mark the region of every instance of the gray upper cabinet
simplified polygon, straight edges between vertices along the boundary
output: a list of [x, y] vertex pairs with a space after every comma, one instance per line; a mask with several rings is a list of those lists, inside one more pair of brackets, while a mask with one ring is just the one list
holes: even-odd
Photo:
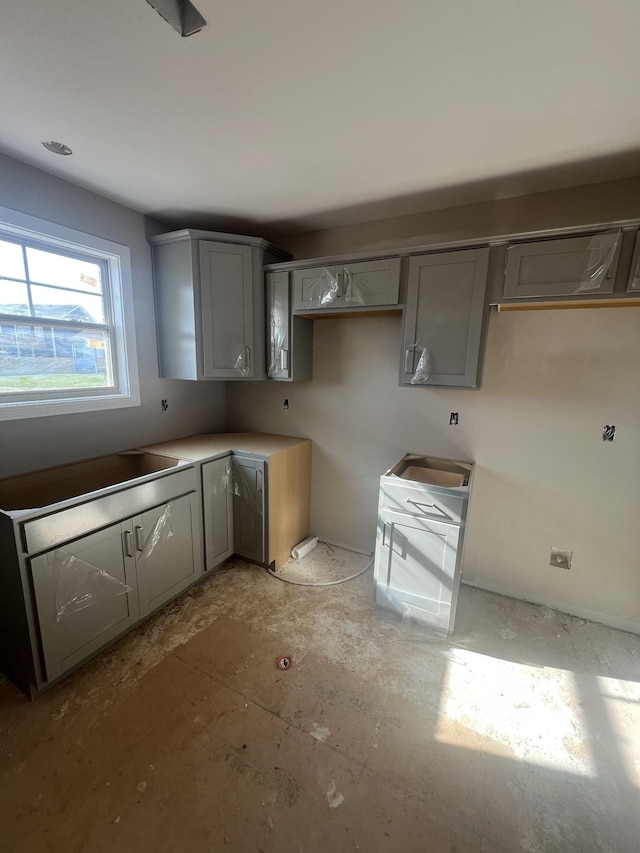
[[361, 261], [334, 265], [293, 270], [293, 312], [323, 311], [329, 309], [354, 309], [398, 304], [400, 277], [400, 258], [390, 258], [381, 260]]
[[214, 232], [184, 230], [149, 238], [152, 245], [160, 375], [164, 377], [198, 380], [211, 379], [265, 379], [264, 355], [265, 327], [263, 281], [263, 265], [290, 257], [259, 238], [245, 237]]
[[632, 293], [640, 292], [640, 232], [636, 235], [635, 248], [632, 260], [627, 287], [627, 292]]
[[267, 378], [282, 381], [309, 381], [312, 376], [313, 321], [292, 315], [291, 311], [289, 271], [267, 273], [266, 279], [267, 325]]
[[256, 356], [261, 357], [261, 351], [256, 349], [254, 331], [254, 303], [252, 283], [252, 249], [246, 246], [200, 240], [199, 245], [203, 341], [204, 376], [208, 378], [228, 378], [233, 377], [260, 378], [261, 366], [253, 364]]
[[514, 244], [508, 247], [505, 274], [504, 299], [529, 299], [538, 297], [583, 296], [613, 293], [620, 248], [620, 230], [610, 232]]
[[476, 387], [478, 380], [485, 308], [485, 296], [489, 250], [483, 248], [414, 256], [410, 258], [399, 384], [470, 387]]

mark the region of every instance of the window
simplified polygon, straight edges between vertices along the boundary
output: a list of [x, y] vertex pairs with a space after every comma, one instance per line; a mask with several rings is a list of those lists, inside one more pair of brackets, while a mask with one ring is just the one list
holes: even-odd
[[121, 245], [8, 210], [0, 207], [0, 419], [27, 417], [139, 405], [133, 318], [129, 248]]

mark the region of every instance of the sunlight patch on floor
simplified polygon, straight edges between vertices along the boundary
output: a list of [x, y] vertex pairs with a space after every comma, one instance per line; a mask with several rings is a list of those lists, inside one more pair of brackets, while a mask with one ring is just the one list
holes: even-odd
[[447, 721], [453, 720], [487, 738], [486, 751], [492, 752], [492, 741], [508, 748], [518, 758], [528, 763], [592, 778], [598, 776], [573, 676], [570, 671], [528, 665], [480, 654], [464, 649], [456, 649], [456, 662], [447, 665], [435, 738], [442, 743], [451, 743]]

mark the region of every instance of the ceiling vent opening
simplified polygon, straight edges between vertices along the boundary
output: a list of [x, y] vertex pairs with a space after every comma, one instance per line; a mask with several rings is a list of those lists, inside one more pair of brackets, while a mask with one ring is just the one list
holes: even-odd
[[42, 143], [45, 148], [51, 152], [65, 156], [72, 155], [72, 149], [65, 144], [57, 141], [43, 141]]
[[186, 37], [194, 34], [198, 32], [206, 26], [206, 21], [200, 13], [189, 0], [147, 0], [147, 3], [159, 13], [163, 19], [173, 27], [181, 36]]

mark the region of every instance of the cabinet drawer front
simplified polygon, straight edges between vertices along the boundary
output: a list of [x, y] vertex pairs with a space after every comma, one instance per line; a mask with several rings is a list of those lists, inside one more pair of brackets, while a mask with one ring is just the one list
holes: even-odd
[[383, 305], [394, 305], [398, 304], [400, 274], [400, 258], [344, 264], [344, 306], [349, 307]]
[[141, 510], [167, 501], [174, 497], [197, 490], [197, 478], [194, 468], [190, 466], [180, 471], [92, 500], [77, 505], [24, 523], [22, 529], [24, 544], [28, 553], [35, 553], [53, 548], [58, 544], [76, 538], [80, 534], [106, 526], [111, 523], [135, 514]]
[[466, 508], [467, 502], [464, 498], [454, 494], [444, 494], [415, 486], [401, 484], [397, 485], [383, 480], [382, 491], [382, 506], [391, 511], [408, 514], [454, 524], [461, 524], [466, 514]]
[[343, 307], [343, 296], [341, 287], [340, 274], [343, 268], [333, 267], [319, 267], [300, 270], [294, 270], [293, 275], [293, 311], [300, 311], [318, 309]]
[[612, 293], [617, 266], [620, 231], [610, 233], [524, 243], [510, 246], [507, 253], [504, 294], [504, 298], [526, 298], [550, 296], [576, 295], [594, 293]]

